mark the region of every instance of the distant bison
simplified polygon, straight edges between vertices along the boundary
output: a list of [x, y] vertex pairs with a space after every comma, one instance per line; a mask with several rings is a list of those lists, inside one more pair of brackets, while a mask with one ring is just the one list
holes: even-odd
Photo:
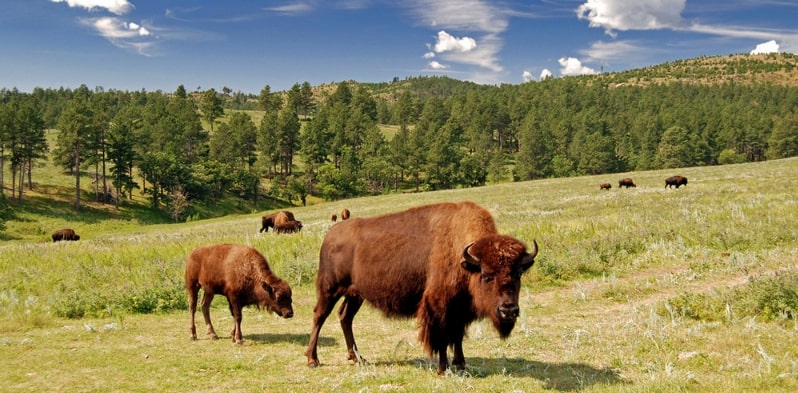
[[78, 241], [80, 238], [80, 236], [76, 234], [74, 230], [69, 228], [65, 228], [54, 232], [52, 235], [53, 242], [64, 241]]
[[350, 218], [350, 212], [348, 209], [344, 208], [341, 212], [341, 218], [342, 220], [346, 220]]
[[665, 179], [665, 187], [668, 188], [672, 186], [674, 186], [678, 189], [681, 185], [685, 185], [686, 186], [689, 180], [685, 177], [677, 175], [678, 176], [672, 176]]
[[280, 234], [285, 233], [293, 233], [300, 232], [303, 226], [300, 221], [289, 221], [284, 223], [275, 224], [274, 230], [275, 228], [276, 233]]
[[611, 184], [609, 183], [601, 183], [600, 185], [600, 189], [602, 190], [607, 189], [605, 190], [610, 190], [611, 188]]
[[332, 222], [336, 222], [337, 220], [337, 216], [336, 214], [332, 214], [331, 218]]
[[188, 294], [190, 316], [190, 338], [196, 341], [195, 315], [199, 289], [203, 288], [202, 311], [207, 328], [207, 333], [213, 340], [218, 338], [212, 325], [210, 315], [210, 307], [215, 294], [221, 294], [227, 298], [234, 321], [234, 325], [231, 334], [233, 342], [241, 344], [243, 340], [241, 330], [242, 308], [249, 305], [257, 305], [286, 318], [293, 317], [292, 300], [292, 292], [289, 284], [278, 277], [272, 272], [266, 259], [255, 249], [244, 245], [226, 244], [199, 247], [193, 250], [186, 260], [185, 283]]
[[285, 222], [294, 220], [294, 216], [292, 212], [288, 211], [282, 211], [278, 212], [272, 213], [262, 216], [262, 226], [259, 231], [259, 233], [268, 232], [268, 228], [274, 228], [276, 222]]
[[631, 178], [623, 178], [619, 180], [619, 188], [624, 187], [628, 188], [631, 187], [636, 187], [636, 185]]
[[539, 246], [528, 252], [522, 241], [498, 233], [493, 218], [487, 210], [471, 202], [426, 205], [395, 213], [369, 218], [354, 218], [332, 226], [321, 245], [316, 285], [317, 301], [314, 309], [313, 324], [306, 354], [309, 367], [318, 367], [317, 344], [322, 325], [340, 298], [344, 298], [338, 313], [350, 361], [360, 362], [352, 328], [353, 319], [365, 300], [391, 317], [414, 317], [418, 320], [419, 338], [430, 356], [439, 355], [438, 373], [443, 374], [449, 367], [447, 351], [450, 346], [453, 350], [452, 364], [459, 369], [466, 368], [462, 342], [468, 326], [477, 319], [489, 318], [502, 338], [509, 337], [519, 315], [519, 297], [522, 274], [533, 265]]

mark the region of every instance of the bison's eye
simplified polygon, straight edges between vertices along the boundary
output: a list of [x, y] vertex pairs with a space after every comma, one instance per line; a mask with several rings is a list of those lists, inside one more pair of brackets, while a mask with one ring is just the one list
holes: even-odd
[[481, 277], [482, 281], [486, 283], [492, 282], [494, 280], [494, 276], [490, 274], [482, 274]]

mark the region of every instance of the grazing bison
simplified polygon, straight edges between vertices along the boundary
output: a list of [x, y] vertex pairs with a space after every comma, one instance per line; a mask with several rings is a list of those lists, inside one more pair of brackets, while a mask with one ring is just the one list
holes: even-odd
[[601, 183], [600, 185], [600, 189], [602, 190], [607, 189], [605, 190], [610, 190], [611, 188], [611, 184], [609, 183]]
[[624, 187], [628, 188], [631, 187], [636, 187], [636, 185], [631, 178], [623, 178], [619, 180], [619, 188]]
[[282, 211], [278, 212], [272, 213], [262, 216], [262, 226], [258, 233], [268, 232], [268, 228], [274, 228], [276, 223], [282, 223], [294, 220], [294, 216], [292, 212], [288, 211]]
[[274, 228], [276, 233], [280, 234], [285, 233], [293, 233], [300, 232], [303, 226], [300, 221], [288, 221], [288, 222], [276, 224]]
[[76, 234], [74, 230], [69, 228], [65, 228], [54, 232], [52, 235], [53, 242], [64, 241], [78, 241], [80, 238], [80, 236]]
[[207, 333], [213, 340], [218, 338], [211, 322], [210, 308], [214, 295], [221, 294], [227, 298], [234, 321], [234, 325], [231, 334], [233, 342], [242, 343], [241, 321], [242, 317], [242, 308], [249, 305], [257, 305], [286, 318], [293, 317], [292, 300], [292, 292], [289, 284], [278, 277], [272, 272], [266, 259], [255, 249], [244, 245], [226, 244], [199, 247], [193, 250], [186, 260], [185, 283], [188, 294], [190, 316], [190, 338], [196, 341], [195, 315], [199, 289], [203, 288], [202, 311], [207, 328]]
[[365, 300], [391, 317], [416, 317], [420, 328], [418, 338], [430, 356], [439, 355], [438, 373], [442, 375], [449, 366], [447, 347], [453, 346], [453, 365], [460, 369], [466, 368], [462, 342], [469, 324], [478, 319], [489, 318], [503, 339], [510, 335], [519, 314], [518, 301], [521, 275], [533, 265], [538, 249], [536, 241], [530, 254], [521, 240], [498, 234], [492, 216], [485, 209], [471, 202], [428, 205], [372, 218], [354, 218], [331, 227], [322, 244], [316, 285], [317, 301], [314, 310], [313, 325], [306, 354], [309, 367], [318, 366], [317, 343], [322, 325], [340, 298], [345, 297], [338, 313], [350, 360], [359, 361], [352, 326], [353, 318]]
[[689, 180], [685, 177], [677, 175], [678, 176], [672, 176], [665, 179], [665, 188], [669, 187], [674, 186], [678, 189], [681, 185], [685, 185], [686, 186]]
[[337, 216], [336, 214], [332, 214], [331, 218], [332, 222], [336, 222], [337, 220]]
[[350, 211], [346, 208], [344, 208], [341, 212], [341, 219], [344, 220], [348, 220], [350, 217]]

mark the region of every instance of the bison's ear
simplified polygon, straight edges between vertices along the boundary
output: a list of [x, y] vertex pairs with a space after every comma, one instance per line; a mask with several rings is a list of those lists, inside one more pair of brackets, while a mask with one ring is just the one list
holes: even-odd
[[462, 256], [461, 265], [464, 269], [468, 271], [473, 273], [477, 273], [481, 272], [481, 266], [479, 258], [471, 254], [469, 250], [473, 243], [470, 243], [464, 248]]
[[275, 291], [273, 287], [267, 283], [266, 282], [262, 282], [262, 286], [265, 291], [269, 294], [269, 296], [273, 298], [274, 297], [274, 293]]
[[523, 273], [524, 272], [533, 266], [535, 258], [538, 252], [538, 245], [534, 239], [533, 241], [534, 248], [531, 253], [524, 255], [520, 263], [521, 268]]

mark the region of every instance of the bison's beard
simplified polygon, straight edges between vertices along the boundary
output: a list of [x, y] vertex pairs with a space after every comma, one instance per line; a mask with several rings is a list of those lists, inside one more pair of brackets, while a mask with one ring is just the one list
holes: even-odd
[[517, 318], [505, 318], [507, 319], [494, 318], [494, 325], [496, 329], [499, 333], [501, 338], [504, 339], [508, 337], [511, 333], [514, 327]]

